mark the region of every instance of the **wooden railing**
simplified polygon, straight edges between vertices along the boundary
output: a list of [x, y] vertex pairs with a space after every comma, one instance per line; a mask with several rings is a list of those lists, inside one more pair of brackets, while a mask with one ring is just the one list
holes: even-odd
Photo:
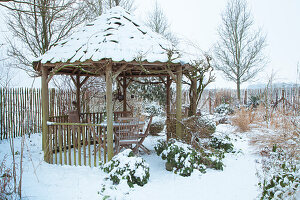
[[94, 166], [98, 166], [99, 162], [105, 163], [107, 159], [106, 138], [106, 132], [103, 127], [99, 124], [75, 123], [68, 123], [48, 122], [49, 132], [49, 141], [50, 163], [63, 165], [77, 165]]
[[[83, 123], [99, 124], [104, 121], [106, 114], [105, 112], [98, 112], [94, 113], [80, 113], [80, 121]], [[130, 111], [115, 111], [114, 113], [113, 111], [114, 117], [114, 121], [117, 121], [119, 117], [132, 117], [133, 113]], [[63, 115], [59, 116], [53, 116], [49, 117], [49, 120], [52, 122], [64, 123], [68, 123], [68, 115]]]
[[[98, 112], [94, 113], [80, 113], [80, 119], [82, 123], [99, 124], [103, 121], [106, 113], [102, 112]], [[63, 115], [59, 116], [53, 116], [49, 117], [49, 120], [52, 122], [64, 123], [68, 123], [68, 115]]]

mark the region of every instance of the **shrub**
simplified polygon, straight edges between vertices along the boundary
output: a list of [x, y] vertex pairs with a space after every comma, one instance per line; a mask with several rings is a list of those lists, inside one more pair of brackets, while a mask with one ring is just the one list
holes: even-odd
[[150, 126], [149, 133], [152, 135], [157, 135], [159, 133], [163, 131], [165, 124], [165, 119], [161, 117], [153, 117], [153, 118], [152, 122]]
[[196, 132], [197, 137], [203, 138], [204, 136], [205, 138], [209, 137], [215, 132], [216, 128], [216, 123], [205, 116], [193, 116], [183, 120], [183, 122], [185, 129], [186, 133], [191, 135], [192, 132], [194, 136]]
[[258, 184], [261, 189], [260, 199], [295, 199], [297, 191], [300, 187], [300, 162], [290, 157], [288, 152], [282, 149], [276, 145], [273, 145], [272, 151], [268, 151], [264, 150], [268, 154], [262, 160], [262, 171], [259, 171], [257, 174], [261, 181]]
[[129, 187], [134, 187], [134, 184], [141, 186], [145, 185], [148, 181], [150, 176], [149, 171], [149, 166], [143, 159], [139, 157], [135, 157], [131, 149], [127, 149], [113, 157], [112, 159], [101, 167], [102, 168], [104, 172], [108, 173], [108, 179], [109, 179], [115, 184], [119, 184], [121, 180], [126, 180]]
[[159, 116], [164, 112], [162, 108], [159, 104], [155, 102], [150, 102], [152, 103], [146, 103], [144, 107], [146, 114], [147, 112], [149, 116]]
[[222, 160], [224, 157], [224, 151], [221, 149], [226, 149], [226, 152], [230, 152], [233, 148], [232, 144], [230, 145], [224, 144], [217, 139], [212, 139], [214, 140], [209, 140], [212, 147], [218, 147], [215, 149], [200, 149], [197, 151], [190, 145], [179, 142], [175, 140], [170, 140], [169, 142], [161, 141], [155, 146], [155, 150], [158, 156], [161, 156], [162, 160], [167, 160], [168, 165], [172, 165], [174, 173], [177, 173], [182, 176], [190, 176], [194, 169], [198, 170], [204, 174], [207, 168], [211, 168], [219, 170], [223, 170], [223, 165]]
[[215, 114], [216, 113], [224, 115], [229, 115], [234, 113], [234, 111], [232, 107], [228, 104], [223, 104], [225, 103], [221, 104], [215, 108], [214, 112], [215, 110]]
[[227, 136], [223, 137], [225, 138], [216, 137], [212, 137], [209, 141], [208, 145], [214, 149], [221, 150], [225, 152], [226, 153], [230, 153], [234, 151], [234, 147], [232, 143], [230, 142], [230, 138]]
[[[215, 132], [216, 128], [216, 123], [212, 120], [210, 119], [206, 116], [193, 116], [182, 120], [182, 122], [184, 129], [185, 133], [185, 137], [184, 139], [186, 143], [192, 143], [193, 138], [204, 138], [211, 137], [211, 135]], [[176, 120], [170, 120], [170, 131], [175, 137], [176, 125]]]

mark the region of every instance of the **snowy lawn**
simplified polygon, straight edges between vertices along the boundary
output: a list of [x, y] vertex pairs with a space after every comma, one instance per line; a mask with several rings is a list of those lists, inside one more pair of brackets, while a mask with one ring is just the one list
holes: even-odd
[[[164, 138], [164, 136], [149, 136], [145, 141], [145, 146], [152, 150], [150, 155], [143, 154], [141, 155], [150, 166], [150, 177], [149, 181], [144, 187], [136, 186], [132, 189], [122, 188], [118, 191], [116, 196], [128, 199], [136, 199], [140, 200], [145, 199], [207, 199], [211, 200], [216, 199], [230, 200], [237, 199], [254, 199], [258, 196], [259, 192], [257, 184], [258, 180], [255, 174], [257, 166], [255, 160], [259, 157], [255, 153], [256, 149], [248, 145], [249, 139], [246, 133], [235, 135], [233, 126], [227, 125], [219, 125], [216, 132], [229, 134], [236, 149], [241, 149], [240, 153], [226, 154], [224, 161], [225, 166], [223, 171], [208, 169], [206, 175], [196, 171], [189, 177], [183, 177], [165, 170], [165, 161], [155, 154], [154, 146], [160, 138]], [[64, 199], [101, 199], [98, 193], [101, 189], [101, 185], [106, 183], [103, 179], [105, 173], [98, 168], [51, 165], [43, 162], [43, 155], [41, 151], [41, 134], [35, 134], [26, 140], [23, 168], [24, 168], [22, 190], [24, 199], [37, 199], [41, 200]], [[10, 164], [12, 161], [10, 153], [9, 141], [0, 141], [0, 159], [2, 160], [5, 155], [8, 155], [6, 164]], [[21, 138], [15, 138], [15, 151], [20, 151], [20, 144]], [[19, 155], [16, 155], [17, 160], [19, 163]]]

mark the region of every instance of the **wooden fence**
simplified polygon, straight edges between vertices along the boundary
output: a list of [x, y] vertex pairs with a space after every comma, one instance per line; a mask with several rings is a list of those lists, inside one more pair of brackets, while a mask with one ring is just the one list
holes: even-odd
[[[32, 133], [41, 132], [41, 90], [34, 88], [0, 88], [0, 139], [19, 136]], [[57, 116], [65, 119], [62, 120], [53, 120], [56, 122], [66, 122], [67, 117], [66, 112], [72, 107], [72, 101], [76, 101], [76, 95], [70, 90], [65, 90], [49, 89], [49, 95], [50, 117]], [[204, 91], [199, 107], [200, 111], [213, 112], [214, 108], [220, 104], [229, 101], [234, 102], [236, 98], [236, 90], [220, 89], [211, 89]], [[284, 104], [293, 104], [296, 110], [300, 108], [300, 87], [294, 87], [292, 88], [275, 88], [271, 90], [268, 90], [268, 95], [272, 102], [277, 102], [284, 97]], [[81, 97], [81, 113], [90, 113], [102, 111], [105, 107], [104, 97], [102, 97], [100, 93], [91, 94], [91, 92], [84, 92]], [[249, 99], [252, 95], [263, 96], [266, 91], [262, 89], [252, 89], [248, 90], [242, 90], [241, 97], [243, 103], [249, 103]], [[186, 91], [183, 95], [183, 105], [188, 105], [189, 99]], [[175, 104], [173, 101], [171, 105]], [[91, 114], [89, 117], [93, 117]], [[175, 109], [173, 105], [173, 110]]]
[[[34, 88], [0, 88], [0, 140], [5, 139], [12, 137], [22, 136], [24, 134], [29, 134], [34, 133], [41, 132], [42, 117], [41, 102], [41, 90]], [[76, 97], [75, 93], [70, 90], [49, 89], [49, 111], [50, 117], [55, 116], [66, 116], [66, 111], [70, 110], [72, 105], [72, 101], [76, 101]], [[96, 105], [95, 101], [87, 101], [88, 93], [82, 94], [81, 111], [83, 112], [90, 113], [93, 107], [91, 104], [93, 103]]]
[[[294, 109], [299, 111], [300, 107], [300, 87], [291, 87], [289, 88], [274, 88], [266, 90], [267, 89], [245, 89], [241, 90], [241, 103], [246, 104], [250, 104], [250, 96], [256, 96], [260, 98], [263, 102], [267, 96], [269, 103], [275, 104], [280, 101], [281, 106], [286, 106], [291, 105]], [[201, 100], [198, 106], [198, 110], [199, 109], [206, 112], [213, 113], [214, 109], [215, 108], [222, 103], [226, 103], [233, 104], [237, 103], [237, 95], [235, 89], [208, 89], [203, 92]], [[189, 97], [188, 92], [184, 92], [183, 97], [183, 105], [189, 105]]]
[[20, 136], [27, 133], [33, 133], [41, 131], [41, 93], [40, 89], [16, 88], [9, 88], [11, 89], [4, 88], [0, 88], [0, 139], [11, 137], [15, 137]]
[[63, 123], [51, 122], [48, 123], [49, 131], [49, 137], [50, 163], [58, 164], [63, 165], [71, 165], [98, 166], [99, 162], [105, 163], [107, 160], [107, 152], [106, 133], [105, 128], [99, 124], [70, 123]]

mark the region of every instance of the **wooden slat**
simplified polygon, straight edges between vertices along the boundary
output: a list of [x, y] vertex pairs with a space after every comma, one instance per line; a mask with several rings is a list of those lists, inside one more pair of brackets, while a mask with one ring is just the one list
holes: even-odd
[[62, 165], [62, 126], [59, 126], [58, 128], [59, 132], [58, 133], [59, 147], [59, 164]]
[[97, 165], [96, 161], [97, 162], [96, 160], [97, 156], [96, 141], [97, 137], [96, 139], [96, 133], [94, 130], [93, 132], [92, 135], [93, 133], [93, 138], [94, 152], [94, 164], [95, 168]]
[[77, 165], [76, 158], [76, 142], [77, 144], [76, 135], [76, 129], [73, 125], [72, 130], [72, 134], [73, 138], [72, 136], [73, 143], [74, 155], [74, 165], [76, 166]]
[[53, 164], [53, 131], [54, 127], [49, 127], [49, 145], [50, 159], [49, 161], [51, 161], [48, 163]]
[[98, 139], [98, 144], [99, 142], [98, 147], [98, 152], [99, 162], [101, 162], [101, 151], [102, 145], [103, 147], [101, 136], [102, 138], [102, 127], [97, 127]]
[[89, 165], [91, 168], [91, 146], [90, 148], [91, 142], [91, 129], [89, 128], [87, 132], [88, 147], [88, 156], [89, 160], [88, 158]]
[[[107, 148], [107, 143], [106, 138], [107, 134], [103, 134], [103, 147], [104, 151], [103, 156], [104, 160], [103, 158], [105, 164], [107, 160], [106, 161], [107, 154], [107, 150], [106, 146]], [[107, 133], [106, 131], [105, 133]]]
[[68, 128], [67, 126], [63, 126], [63, 144], [64, 158], [64, 164], [67, 165], [67, 136], [65, 135], [67, 135], [66, 131], [67, 133]]
[[82, 128], [82, 132], [83, 146], [83, 150], [84, 164], [86, 167], [86, 140], [85, 131], [86, 127], [84, 125]]
[[71, 148], [72, 150], [71, 145], [71, 131], [70, 126], [68, 126], [67, 131], [68, 146], [68, 162], [69, 160], [68, 164], [71, 165], [72, 165], [71, 158]]
[[80, 131], [81, 127], [79, 126], [78, 125], [77, 132], [77, 137], [78, 141], [77, 139], [78, 143], [77, 142], [78, 145], [78, 163], [80, 167], [81, 165], [81, 129]]
[[58, 127], [57, 126], [53, 126], [55, 127], [54, 130], [54, 142], [55, 146], [54, 144], [55, 152], [55, 164], [59, 163], [58, 162], [57, 154], [58, 144], [57, 135]]

